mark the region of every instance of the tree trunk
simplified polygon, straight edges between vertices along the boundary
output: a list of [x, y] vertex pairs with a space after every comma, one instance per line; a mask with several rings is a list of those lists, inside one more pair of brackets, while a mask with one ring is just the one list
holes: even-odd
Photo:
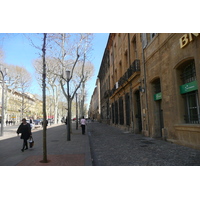
[[55, 89], [54, 100], [54, 124], [57, 124], [58, 122], [58, 89], [56, 85]]
[[72, 124], [71, 117], [72, 119], [71, 114], [72, 108], [71, 104], [72, 106], [72, 100], [73, 99], [69, 98], [69, 107], [70, 105], [69, 110], [69, 115], [70, 119], [69, 117], [70, 121], [69, 119], [70, 125], [70, 135], [72, 132]]
[[81, 101], [82, 104], [81, 105], [82, 115], [83, 117], [85, 113], [84, 112], [85, 96], [85, 81], [83, 81], [82, 84], [82, 103]]
[[46, 52], [46, 41], [47, 33], [44, 33], [43, 44], [42, 53], [44, 54], [42, 55], [43, 61], [43, 82], [42, 80], [43, 84], [43, 162], [46, 163], [47, 163], [47, 151], [46, 134], [46, 118], [47, 120], [46, 111], [46, 62], [45, 58]]

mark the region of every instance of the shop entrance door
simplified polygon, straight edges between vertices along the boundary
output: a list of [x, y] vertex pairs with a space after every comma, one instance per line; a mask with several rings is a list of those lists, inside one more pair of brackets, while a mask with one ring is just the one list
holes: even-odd
[[162, 104], [162, 100], [158, 100], [157, 102], [156, 100], [157, 113], [156, 111], [157, 115], [157, 118], [156, 116], [157, 120], [157, 123], [155, 123], [156, 125], [156, 131], [155, 136], [159, 138], [162, 137], [162, 128], [164, 128], [163, 115]]

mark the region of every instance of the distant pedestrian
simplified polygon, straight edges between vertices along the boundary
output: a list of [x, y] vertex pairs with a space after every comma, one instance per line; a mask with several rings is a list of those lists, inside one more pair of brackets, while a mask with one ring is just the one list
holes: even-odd
[[[48, 120], [46, 120], [45, 122], [46, 128], [48, 125]], [[43, 127], [44, 124], [43, 121], [41, 122]]]
[[66, 126], [66, 130], [67, 128], [68, 120], [66, 116], [66, 120], [65, 118], [64, 122]]
[[21, 150], [23, 153], [24, 151], [24, 150], [28, 149], [28, 145], [27, 141], [30, 137], [32, 135], [31, 132], [31, 127], [29, 123], [27, 123], [25, 117], [24, 119], [23, 117], [22, 122], [18, 128], [17, 131], [18, 136], [20, 132], [21, 133], [21, 137], [19, 138], [23, 139], [23, 146]]
[[80, 122], [81, 123], [82, 131], [83, 136], [85, 133], [86, 120], [85, 120], [84, 116], [83, 116]]

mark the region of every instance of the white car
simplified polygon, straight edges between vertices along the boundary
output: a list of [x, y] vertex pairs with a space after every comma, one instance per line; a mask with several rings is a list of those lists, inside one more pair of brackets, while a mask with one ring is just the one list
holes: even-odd
[[26, 120], [26, 122], [30, 124], [31, 128], [31, 129], [35, 129], [35, 123], [34, 122], [30, 123], [30, 120]]

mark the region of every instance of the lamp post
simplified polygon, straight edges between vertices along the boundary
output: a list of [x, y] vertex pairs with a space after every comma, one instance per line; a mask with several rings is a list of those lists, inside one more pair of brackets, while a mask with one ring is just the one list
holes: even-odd
[[2, 76], [2, 100], [1, 115], [1, 135], [0, 136], [3, 136], [4, 120], [4, 79], [7, 74], [7, 67], [6, 69], [5, 67], [3, 71], [3, 66], [1, 64], [0, 66], [0, 72]]
[[68, 70], [66, 70], [67, 85], [67, 93], [68, 107], [67, 123], [67, 141], [70, 141], [70, 120], [71, 122], [70, 117], [70, 105], [69, 98], [70, 100], [69, 91], [69, 85], [70, 75], [70, 71]]

